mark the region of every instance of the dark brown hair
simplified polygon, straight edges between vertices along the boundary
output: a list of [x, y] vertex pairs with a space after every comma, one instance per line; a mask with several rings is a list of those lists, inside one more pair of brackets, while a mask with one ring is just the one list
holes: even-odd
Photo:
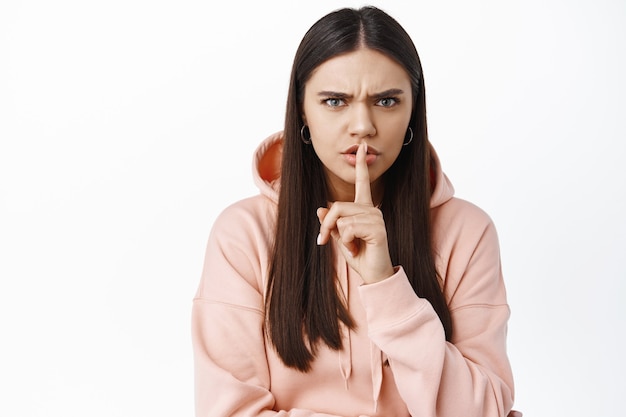
[[394, 265], [402, 265], [416, 294], [431, 302], [443, 325], [447, 340], [451, 340], [452, 330], [450, 314], [438, 281], [431, 239], [430, 210], [431, 183], [430, 174], [430, 150], [427, 134], [424, 84], [420, 60], [412, 40], [400, 24], [383, 11], [373, 7], [357, 9], [343, 9], [332, 12], [316, 22], [305, 35], [295, 55], [289, 87], [285, 123], [280, 193], [274, 247], [270, 264], [266, 303], [268, 337], [285, 365], [303, 371], [308, 371], [320, 341], [336, 351], [342, 348], [339, 321], [354, 329], [354, 321], [338, 293], [331, 245], [318, 246], [315, 241], [320, 228], [315, 209], [327, 205], [329, 195], [323, 166], [311, 146], [303, 143], [299, 134], [303, 124], [301, 113], [305, 85], [314, 70], [328, 59], [363, 47], [378, 51], [400, 63], [411, 77], [413, 108], [409, 125], [414, 133], [414, 140], [403, 148], [397, 159], [383, 176], [384, 194], [381, 206], [387, 230], [390, 255]]

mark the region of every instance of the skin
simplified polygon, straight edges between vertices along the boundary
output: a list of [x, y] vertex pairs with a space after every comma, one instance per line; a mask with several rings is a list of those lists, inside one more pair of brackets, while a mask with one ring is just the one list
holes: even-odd
[[312, 145], [324, 166], [333, 200], [328, 207], [318, 208], [317, 215], [320, 221], [319, 245], [327, 244], [331, 238], [335, 239], [348, 264], [359, 273], [366, 284], [377, 282], [390, 277], [394, 272], [388, 249], [386, 230], [381, 211], [376, 207], [383, 193], [381, 177], [396, 159], [402, 149], [412, 110], [411, 87], [409, 75], [401, 65], [379, 52], [364, 48], [329, 59], [319, 66], [306, 84], [303, 106], [303, 119], [310, 129]]

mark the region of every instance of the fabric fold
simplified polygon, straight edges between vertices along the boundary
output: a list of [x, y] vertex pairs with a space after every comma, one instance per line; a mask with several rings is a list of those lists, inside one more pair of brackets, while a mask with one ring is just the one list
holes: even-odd
[[[349, 381], [352, 371], [352, 358], [351, 335], [351, 329], [342, 322], [339, 322], [342, 339], [342, 349], [338, 351], [339, 359], [340, 371], [344, 381], [346, 390], [349, 390]], [[337, 282], [344, 304], [348, 309], [349, 303], [349, 293], [348, 270], [348, 264], [339, 257], [336, 262]]]
[[372, 385], [372, 395], [374, 403], [374, 413], [376, 413], [378, 408], [378, 402], [380, 395], [382, 385], [383, 375], [383, 368], [382, 351], [372, 342], [370, 342], [371, 371]]

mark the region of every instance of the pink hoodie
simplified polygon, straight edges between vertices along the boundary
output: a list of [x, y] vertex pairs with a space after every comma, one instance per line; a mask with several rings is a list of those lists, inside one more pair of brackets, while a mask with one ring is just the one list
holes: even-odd
[[513, 404], [513, 378], [506, 352], [506, 335], [509, 312], [501, 270], [497, 235], [490, 218], [476, 206], [453, 197], [453, 187], [442, 171], [437, 156], [433, 153], [436, 183], [431, 202], [437, 269], [443, 280], [443, 290], [452, 315], [454, 340], [446, 343], [442, 326], [430, 303], [415, 294], [401, 266], [393, 276], [379, 283], [364, 285], [356, 272], [349, 268], [341, 256], [336, 257], [336, 271], [351, 313], [358, 327], [353, 331], [343, 327], [343, 351], [337, 352], [321, 345], [311, 371], [303, 373], [283, 365], [264, 334], [264, 294], [280, 178], [281, 132], [265, 140], [258, 148], [254, 162], [255, 180], [262, 194], [236, 203], [225, 210], [215, 222], [209, 238], [201, 281], [193, 304], [192, 329], [195, 360], [196, 416], [207, 416], [379, 417], [486, 417], [505, 416]]

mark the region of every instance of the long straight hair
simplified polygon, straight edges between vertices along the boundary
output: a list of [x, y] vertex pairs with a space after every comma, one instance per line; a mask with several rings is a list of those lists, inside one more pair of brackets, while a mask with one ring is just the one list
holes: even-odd
[[342, 349], [340, 322], [353, 329], [355, 324], [338, 290], [331, 245], [318, 246], [315, 241], [320, 228], [315, 209], [328, 205], [329, 193], [323, 166], [312, 147], [301, 140], [302, 112], [305, 85], [314, 70], [330, 58], [363, 48], [379, 51], [402, 65], [411, 78], [413, 105], [409, 126], [414, 132], [414, 140], [403, 148], [396, 160], [383, 176], [384, 194], [380, 208], [385, 220], [391, 258], [394, 265], [402, 265], [416, 294], [430, 302], [441, 320], [448, 341], [452, 336], [452, 325], [449, 311], [444, 298], [435, 266], [431, 237], [430, 204], [431, 188], [430, 167], [431, 157], [427, 133], [424, 84], [420, 60], [413, 42], [400, 24], [383, 11], [373, 7], [357, 9], [340, 9], [321, 18], [306, 33], [295, 55], [289, 87], [284, 134], [281, 180], [275, 238], [270, 264], [266, 300], [266, 320], [268, 337], [285, 365], [305, 372], [309, 370], [320, 342], [335, 350]]

